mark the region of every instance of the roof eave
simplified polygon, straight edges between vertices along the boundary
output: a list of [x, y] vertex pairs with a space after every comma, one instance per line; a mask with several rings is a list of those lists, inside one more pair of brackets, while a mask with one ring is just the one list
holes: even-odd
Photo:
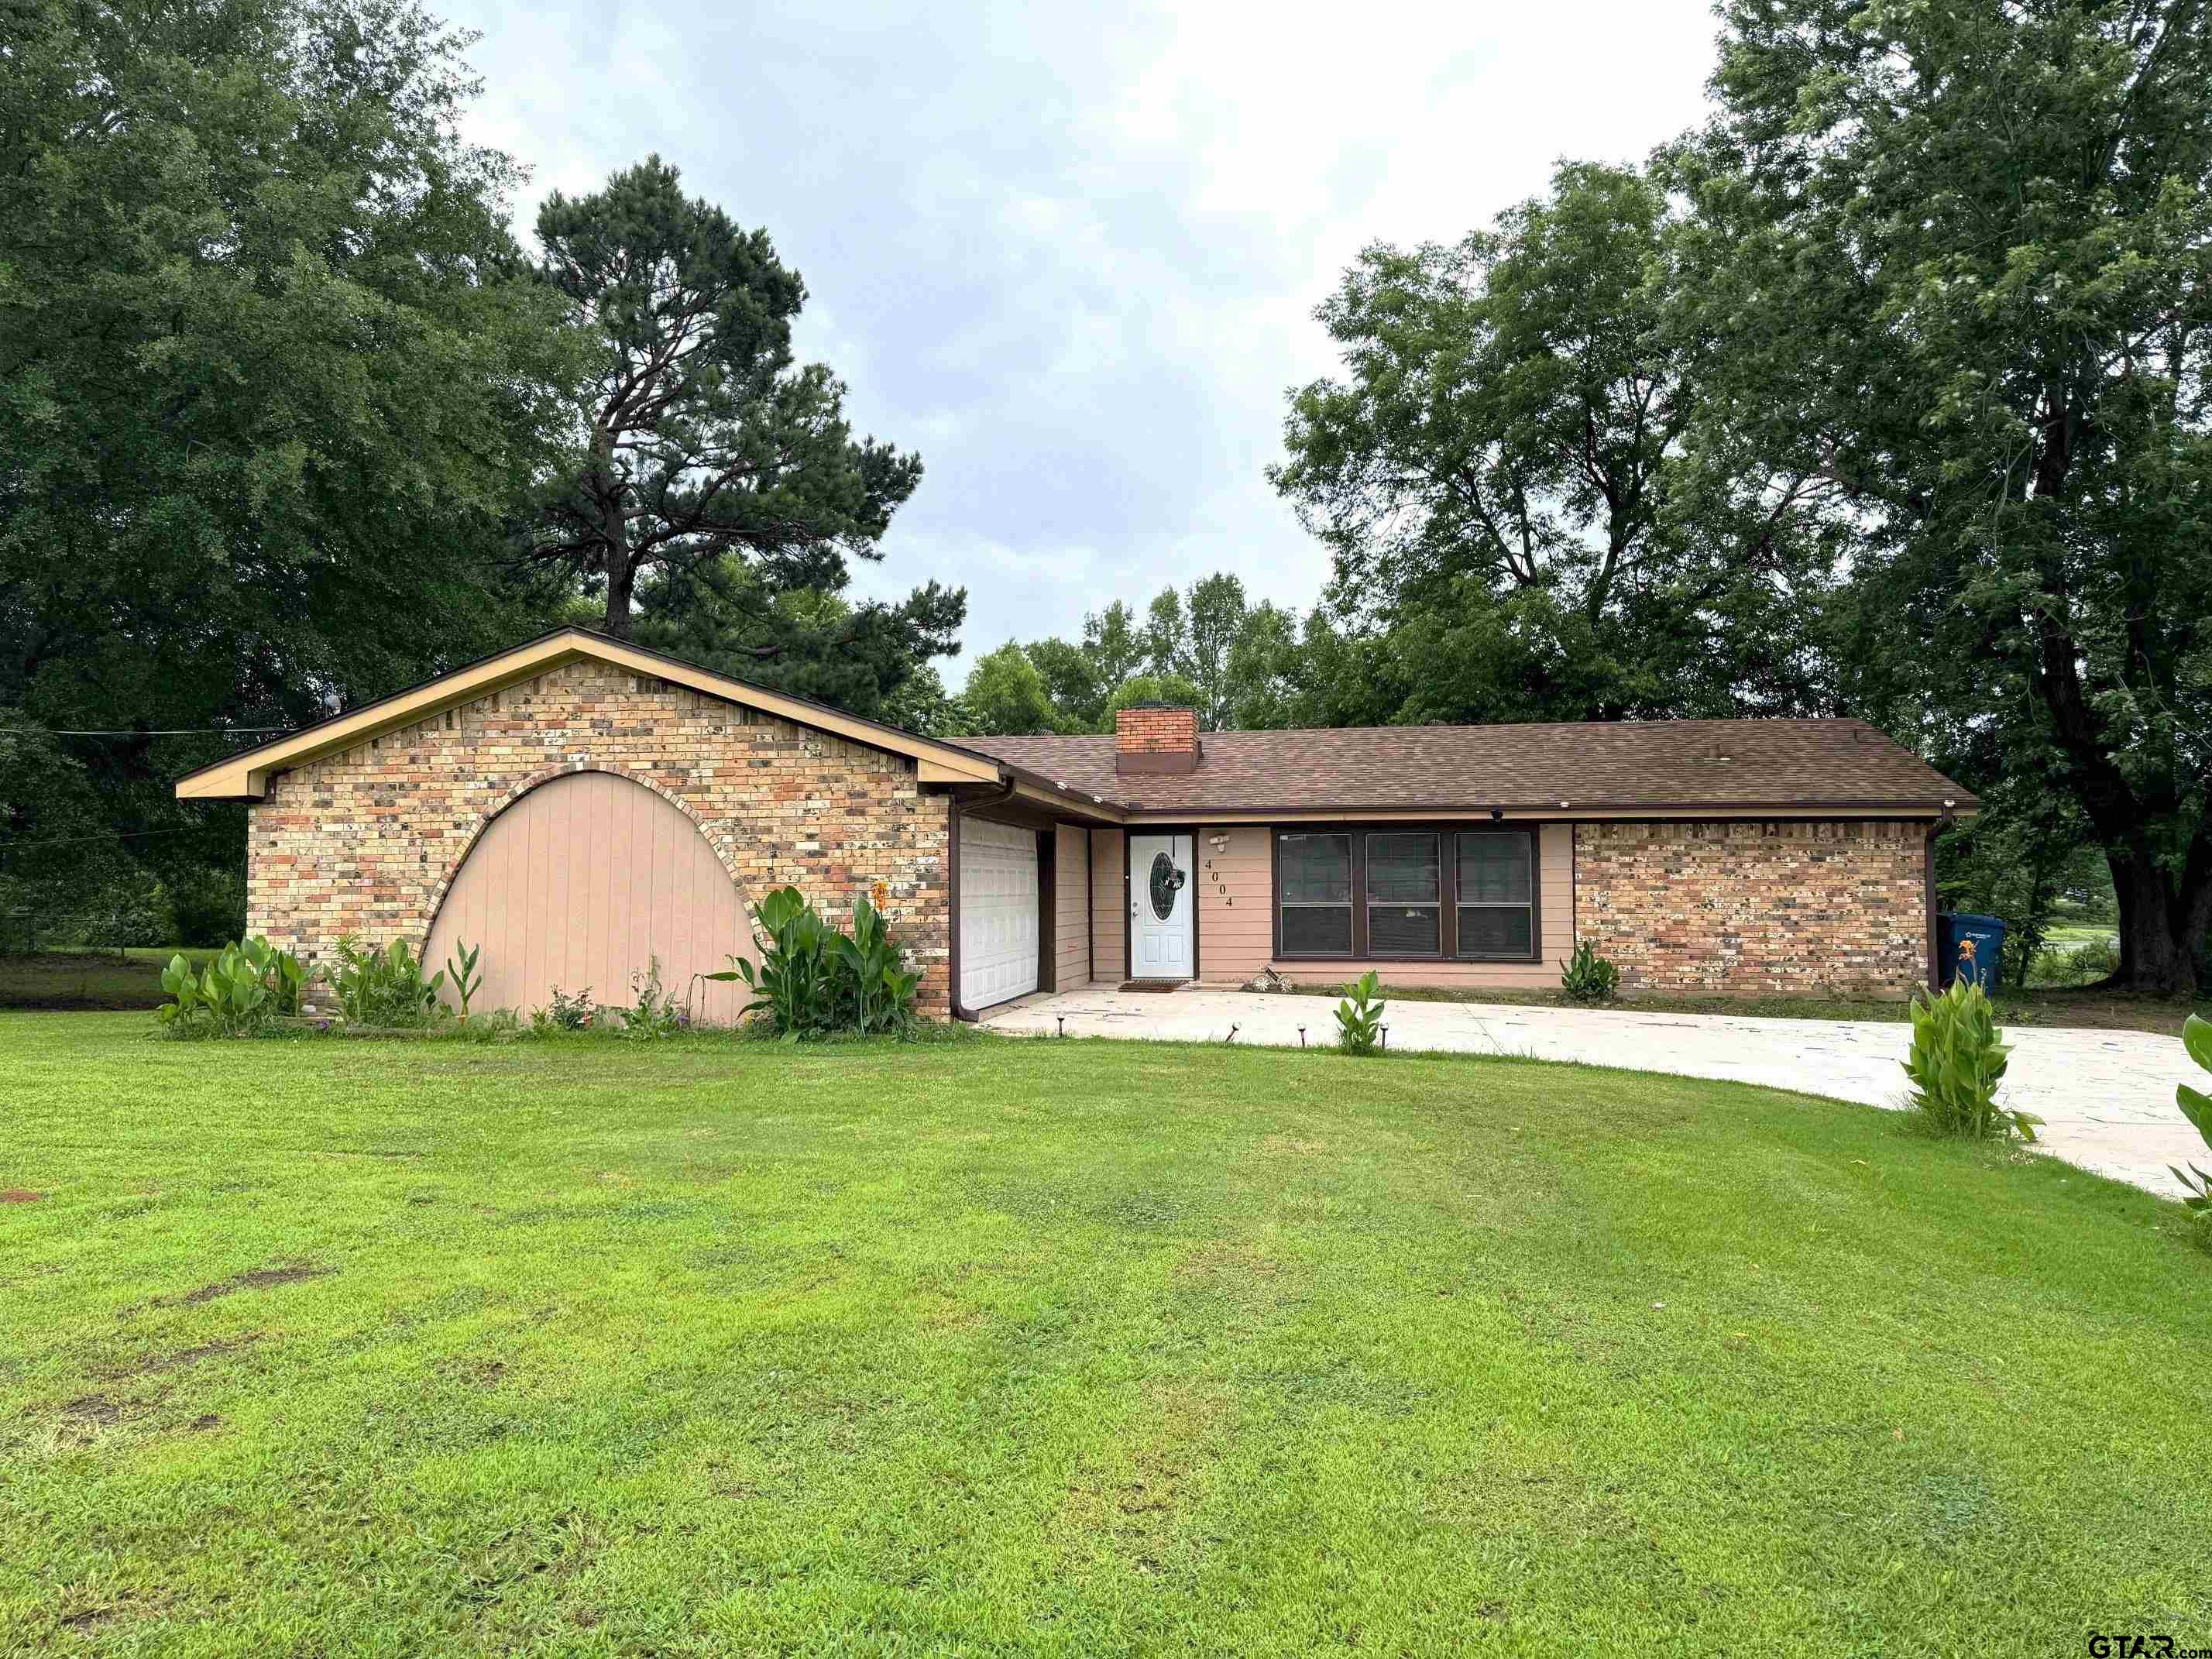
[[483, 697], [576, 660], [590, 659], [659, 678], [915, 760], [921, 782], [1003, 782], [1010, 769], [997, 758], [844, 713], [816, 702], [696, 667], [683, 660], [580, 628], [568, 626], [181, 775], [174, 787], [177, 799], [247, 800], [264, 798], [270, 776], [422, 721], [453, 705]]

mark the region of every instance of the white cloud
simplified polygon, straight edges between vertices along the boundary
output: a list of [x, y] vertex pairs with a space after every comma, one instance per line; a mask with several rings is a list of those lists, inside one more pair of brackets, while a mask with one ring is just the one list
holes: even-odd
[[1310, 312], [1365, 243], [1453, 239], [1540, 188], [1560, 156], [1632, 161], [1699, 117], [1714, 27], [1705, 0], [1565, 0], [1549, 6], [1184, 3], [1106, 10], [1025, 5], [738, 5], [702, 13], [554, 3], [511, 10], [468, 0], [453, 21], [485, 32], [471, 56], [487, 82], [470, 131], [535, 167], [521, 228], [549, 189], [580, 191], [653, 150], [684, 169], [688, 188], [768, 228], [810, 285], [799, 346], [845, 376], [855, 426], [923, 453], [927, 476], [856, 588], [893, 594], [932, 577], [969, 587], [969, 655], [1015, 637], [1074, 633], [1085, 611], [1224, 568], [1278, 603], [1310, 604], [1327, 563], [1261, 475], [1279, 453], [1284, 390], [1330, 370], [1334, 356]]

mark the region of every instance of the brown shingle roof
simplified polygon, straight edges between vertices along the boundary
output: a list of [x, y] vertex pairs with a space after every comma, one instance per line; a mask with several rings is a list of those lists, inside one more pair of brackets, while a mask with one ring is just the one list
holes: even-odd
[[1064, 787], [1139, 811], [1557, 809], [1565, 800], [1578, 812], [1708, 806], [1730, 810], [1894, 806], [1932, 812], [1948, 800], [1972, 808], [1973, 797], [1877, 730], [1854, 720], [1748, 720], [1218, 732], [1203, 734], [1201, 766], [1187, 774], [1117, 775], [1113, 735], [961, 738], [952, 741]]

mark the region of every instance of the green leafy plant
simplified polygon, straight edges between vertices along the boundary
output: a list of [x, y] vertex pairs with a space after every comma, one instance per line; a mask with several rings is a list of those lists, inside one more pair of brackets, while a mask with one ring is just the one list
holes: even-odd
[[1562, 961], [1562, 990], [1567, 1000], [1587, 1006], [1612, 1001], [1617, 994], [1620, 972], [1613, 963], [1597, 955], [1590, 941], [1580, 940], [1570, 958]]
[[904, 953], [891, 939], [886, 920], [865, 895], [857, 901], [852, 933], [835, 935], [830, 948], [838, 969], [836, 989], [838, 1024], [865, 1034], [900, 1029], [911, 1022], [920, 974], [905, 969]]
[[457, 941], [458, 958], [449, 957], [446, 969], [447, 979], [459, 1002], [459, 1018], [465, 1022], [469, 1018], [472, 997], [483, 984], [482, 975], [476, 971], [482, 948], [481, 945], [472, 948]]
[[1910, 1011], [1914, 1034], [1908, 1058], [1901, 1065], [1914, 1085], [1911, 1101], [1926, 1127], [1938, 1133], [1977, 1138], [2001, 1138], [2015, 1134], [2032, 1143], [2045, 1120], [2030, 1114], [1998, 1106], [1996, 1093], [2006, 1072], [2009, 1050], [1996, 1024], [1995, 1008], [1978, 982], [1963, 977], [1941, 994], [1923, 989], [1914, 996]]
[[[2212, 1173], [2192, 1162], [2187, 1172], [2174, 1165], [2168, 1166], [2189, 1193], [2182, 1202], [2194, 1214], [2207, 1237], [2212, 1237]], [[2177, 1085], [2177, 1103], [2208, 1146], [2212, 1149], [2212, 1097], [2188, 1084]], [[2185, 1023], [2183, 1037], [2188, 1054], [2201, 1068], [2212, 1073], [2212, 1023], [2193, 1014]]]
[[731, 969], [705, 976], [713, 981], [744, 982], [753, 995], [742, 1014], [764, 1014], [774, 1033], [791, 1042], [828, 1028], [832, 978], [826, 958], [830, 930], [796, 888], [788, 886], [768, 893], [752, 909], [759, 963], [732, 955]]
[[448, 1012], [437, 994], [447, 976], [442, 969], [427, 977], [404, 939], [395, 939], [383, 951], [364, 946], [350, 933], [336, 942], [340, 963], [332, 979], [343, 1016], [349, 1024], [398, 1027], [418, 1025]]
[[1340, 1001], [1334, 1013], [1338, 1024], [1338, 1043], [1344, 1051], [1353, 1055], [1369, 1055], [1377, 1049], [1382, 1017], [1388, 1005], [1379, 998], [1379, 980], [1376, 972], [1370, 969], [1351, 988], [1351, 995]]
[[253, 1031], [272, 1017], [297, 1014], [308, 973], [296, 956], [271, 946], [264, 936], [228, 945], [196, 973], [181, 954], [174, 955], [160, 976], [167, 1000], [156, 1012], [162, 1026], [180, 1032], [203, 1030], [217, 1036], [243, 1036]]
[[651, 957], [647, 970], [632, 975], [633, 1003], [615, 1010], [625, 1037], [635, 1040], [649, 1040], [674, 1036], [690, 1026], [689, 1009], [662, 988], [659, 957]]
[[567, 1030], [573, 1031], [592, 1029], [599, 1009], [592, 1000], [590, 986], [572, 995], [557, 985], [552, 988], [549, 1004], [532, 1012], [532, 1025], [533, 1031]]
[[884, 917], [865, 895], [856, 903], [854, 932], [848, 936], [823, 920], [794, 886], [768, 893], [752, 910], [759, 963], [732, 955], [730, 969], [702, 976], [712, 981], [744, 983], [753, 995], [742, 1013], [763, 1015], [774, 1036], [792, 1042], [811, 1036], [902, 1030], [910, 1024], [920, 975], [908, 970]]

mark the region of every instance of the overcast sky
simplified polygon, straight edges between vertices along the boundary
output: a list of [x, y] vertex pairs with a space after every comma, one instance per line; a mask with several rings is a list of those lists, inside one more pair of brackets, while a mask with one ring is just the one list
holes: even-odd
[[1238, 573], [1253, 595], [1304, 608], [1317, 593], [1328, 562], [1262, 476], [1279, 453], [1285, 390], [1334, 369], [1333, 351], [1310, 313], [1364, 243], [1453, 239], [1540, 188], [1561, 156], [1631, 161], [1699, 117], [1716, 27], [1706, 0], [1467, 0], [1430, 7], [1214, 3], [1115, 9], [1028, 4], [659, 5], [432, 3], [484, 37], [470, 55], [487, 82], [471, 135], [513, 152], [535, 172], [516, 220], [526, 234], [545, 191], [584, 191], [652, 151], [680, 167], [688, 190], [768, 230], [810, 288], [798, 345], [845, 378], [854, 428], [921, 451], [927, 472], [855, 591], [893, 594], [933, 577], [968, 587], [969, 656], [1014, 637], [1076, 634], [1085, 612], [1221, 568]]

